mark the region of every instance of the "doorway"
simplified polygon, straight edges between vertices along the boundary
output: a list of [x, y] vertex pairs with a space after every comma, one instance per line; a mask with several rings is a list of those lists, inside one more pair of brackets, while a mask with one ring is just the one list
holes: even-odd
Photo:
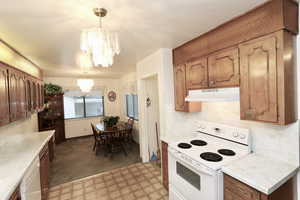
[[141, 89], [142, 93], [140, 95], [144, 102], [141, 103], [141, 107], [143, 112], [141, 117], [143, 130], [142, 128], [143, 138], [141, 142], [142, 156], [143, 162], [154, 161], [159, 159], [159, 149], [160, 151], [159, 145], [160, 131], [159, 133], [160, 128], [159, 105], [158, 79], [157, 74], [141, 80]]

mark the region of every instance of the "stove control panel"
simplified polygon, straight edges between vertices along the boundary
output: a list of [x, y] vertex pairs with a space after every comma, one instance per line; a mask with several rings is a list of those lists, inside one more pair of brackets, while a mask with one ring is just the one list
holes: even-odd
[[198, 121], [197, 124], [197, 131], [211, 135], [226, 139], [232, 141], [240, 143], [246, 145], [250, 146], [251, 144], [249, 129], [244, 128], [240, 128], [211, 122], [203, 121]]

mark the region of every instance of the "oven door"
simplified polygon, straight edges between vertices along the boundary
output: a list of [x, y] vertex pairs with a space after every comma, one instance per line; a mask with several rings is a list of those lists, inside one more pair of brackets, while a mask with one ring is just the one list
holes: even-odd
[[210, 200], [218, 200], [218, 175], [216, 171], [210, 170], [204, 168], [200, 169], [200, 167], [195, 167], [190, 164], [184, 160], [181, 156], [169, 150], [169, 181], [170, 195], [169, 200], [193, 200], [197, 199]]

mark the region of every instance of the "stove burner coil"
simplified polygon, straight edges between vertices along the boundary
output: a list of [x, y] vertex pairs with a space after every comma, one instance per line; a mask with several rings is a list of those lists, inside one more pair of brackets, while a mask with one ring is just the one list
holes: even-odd
[[187, 143], [179, 143], [178, 146], [179, 148], [188, 149], [192, 147], [193, 146]]
[[237, 154], [233, 151], [229, 149], [219, 149], [218, 152], [219, 153], [222, 155], [229, 156], [233, 156]]
[[196, 146], [206, 146], [207, 144], [208, 143], [202, 140], [192, 140], [190, 143]]
[[217, 162], [222, 161], [223, 158], [219, 154], [210, 152], [204, 152], [206, 153], [201, 153], [200, 156], [201, 158], [207, 161], [213, 162]]

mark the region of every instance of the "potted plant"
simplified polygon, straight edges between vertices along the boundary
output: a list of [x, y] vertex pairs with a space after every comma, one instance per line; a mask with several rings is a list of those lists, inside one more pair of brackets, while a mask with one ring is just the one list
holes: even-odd
[[103, 123], [104, 121], [104, 126], [110, 128], [110, 127], [114, 127], [118, 122], [119, 121], [119, 117], [117, 116], [106, 116], [105, 118], [104, 116]]
[[48, 83], [44, 84], [44, 87], [45, 95], [49, 96], [53, 96], [58, 94], [62, 94], [63, 92], [62, 87], [59, 86], [51, 83]]

